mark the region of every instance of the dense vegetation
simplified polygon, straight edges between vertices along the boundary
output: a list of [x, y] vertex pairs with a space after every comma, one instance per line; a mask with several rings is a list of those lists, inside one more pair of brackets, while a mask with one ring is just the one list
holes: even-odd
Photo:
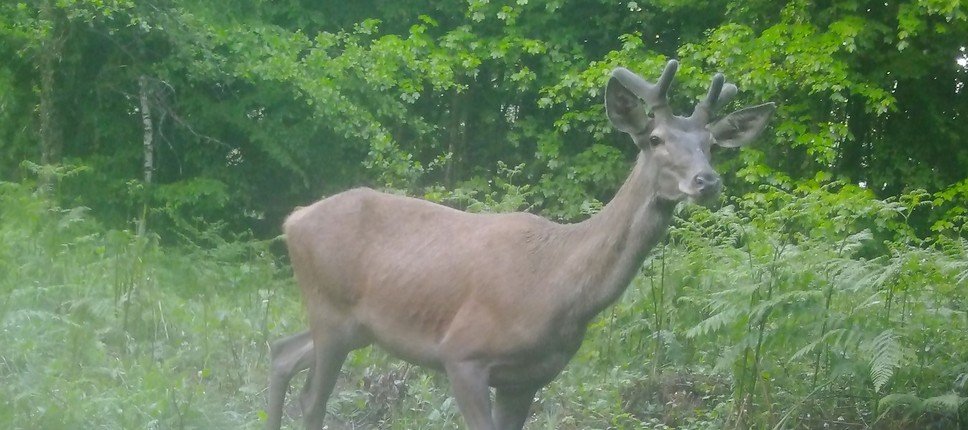
[[[303, 2], [160, 0], [31, 0], [0, 3], [0, 275], [0, 428], [261, 428], [267, 363], [266, 341], [305, 329], [305, 319], [280, 241], [278, 225], [291, 208], [359, 184], [387, 189], [474, 211], [526, 210], [569, 223], [600, 209], [625, 177], [634, 151], [626, 137], [609, 129], [600, 100], [608, 71], [619, 64], [654, 78], [668, 57], [682, 60], [672, 101], [682, 108], [700, 96], [713, 71], [723, 71], [741, 90], [736, 106], [775, 100], [780, 106], [770, 128], [751, 148], [714, 154], [728, 184], [722, 202], [713, 209], [682, 206], [665, 242], [653, 252], [626, 295], [595, 322], [579, 354], [557, 381], [540, 393], [528, 428], [723, 428], [968, 428], [968, 176], [968, 96], [968, 8], [959, 0], [909, 0], [900, 2], [519, 0]], [[353, 353], [331, 406], [330, 428], [460, 429], [461, 419], [439, 375], [406, 365], [370, 349]]]

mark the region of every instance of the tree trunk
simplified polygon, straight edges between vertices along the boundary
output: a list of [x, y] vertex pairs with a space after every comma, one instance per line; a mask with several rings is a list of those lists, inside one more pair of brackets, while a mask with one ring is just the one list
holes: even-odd
[[65, 23], [58, 15], [51, 0], [42, 3], [39, 12], [41, 20], [49, 23], [50, 29], [48, 33], [41, 41], [38, 66], [40, 78], [39, 113], [41, 164], [42, 168], [39, 179], [41, 192], [52, 196], [57, 178], [52, 167], [60, 163], [62, 158], [63, 144], [63, 131], [57, 110], [56, 97], [57, 92], [56, 71], [62, 57], [66, 36], [64, 29]]
[[847, 106], [847, 122], [849, 137], [840, 145], [837, 166], [838, 173], [846, 176], [855, 182], [865, 182], [870, 179], [867, 170], [871, 161], [865, 147], [869, 141], [871, 130], [870, 114], [865, 112], [864, 99], [859, 96], [850, 96]]
[[142, 212], [137, 224], [137, 236], [143, 236], [146, 229], [148, 210], [148, 201], [149, 191], [152, 184], [154, 165], [153, 125], [151, 116], [149, 87], [148, 78], [143, 75], [139, 78], [139, 85], [141, 116], [143, 128], [143, 182], [144, 188]]
[[461, 113], [462, 109], [460, 95], [459, 91], [455, 89], [451, 97], [450, 116], [450, 124], [447, 150], [449, 154], [450, 158], [445, 167], [444, 176], [444, 184], [447, 189], [453, 189], [458, 161], [461, 135], [462, 122]]

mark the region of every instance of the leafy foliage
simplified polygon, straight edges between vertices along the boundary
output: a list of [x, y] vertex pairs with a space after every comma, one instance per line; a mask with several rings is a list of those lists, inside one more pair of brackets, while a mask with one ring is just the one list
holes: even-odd
[[[599, 210], [624, 178], [635, 149], [606, 122], [600, 97], [610, 69], [622, 65], [652, 78], [669, 57], [682, 59], [671, 104], [686, 107], [702, 94], [713, 71], [722, 71], [743, 91], [729, 108], [772, 100], [780, 106], [769, 133], [754, 148], [716, 153], [728, 192], [718, 209], [682, 207], [666, 242], [653, 252], [623, 300], [595, 322], [573, 365], [538, 398], [530, 426], [553, 428], [901, 428], [966, 426], [968, 238], [965, 237], [968, 151], [965, 147], [968, 16], [961, 1], [909, 0], [900, 2], [638, 1], [283, 2], [25, 0], [0, 3], [0, 182], [0, 361], [0, 428], [260, 428], [266, 340], [306, 326], [276, 239], [279, 222], [292, 207], [353, 186], [366, 185], [417, 196], [474, 212], [525, 210], [563, 221], [579, 220]], [[439, 376], [400, 363], [372, 350], [353, 353], [332, 406], [333, 426], [388, 428], [460, 428], [460, 417]], [[145, 112], [152, 127], [153, 180], [145, 178]], [[147, 234], [131, 233], [135, 221], [147, 220]]]

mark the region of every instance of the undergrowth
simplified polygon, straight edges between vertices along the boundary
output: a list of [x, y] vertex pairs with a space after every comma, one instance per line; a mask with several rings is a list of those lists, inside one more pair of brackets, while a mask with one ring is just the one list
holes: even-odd
[[[538, 394], [527, 429], [965, 428], [968, 415], [968, 321], [965, 289], [968, 276], [968, 243], [959, 229], [949, 229], [925, 240], [912, 233], [905, 220], [915, 208], [911, 199], [878, 200], [856, 187], [835, 185], [786, 191], [768, 188], [727, 202], [717, 210], [683, 207], [665, 242], [654, 250], [626, 295], [594, 322], [581, 350], [559, 378]], [[230, 236], [217, 224], [184, 220], [179, 245], [160, 245], [157, 237], [104, 228], [86, 209], [53, 207], [26, 185], [4, 183], [0, 185], [0, 370], [0, 429], [105, 429], [261, 429], [264, 418], [268, 340], [304, 330], [306, 321], [286, 261], [272, 242]], [[352, 353], [329, 406], [328, 428], [437, 429], [465, 428], [442, 375], [406, 364], [370, 348]], [[476, 210], [514, 210], [527, 203], [527, 191], [506, 183], [506, 191], [477, 200], [474, 193], [437, 193], [436, 200], [457, 200]], [[297, 403], [289, 402], [286, 426], [301, 428]], [[305, 376], [294, 380], [295, 393]]]
[[252, 241], [224, 242], [207, 247], [162, 248], [154, 236], [138, 237], [126, 230], [106, 230], [83, 208], [53, 208], [25, 186], [2, 182], [0, 194], [0, 298], [0, 429], [255, 428], [265, 385], [266, 337], [281, 325], [302, 326], [301, 310], [291, 291], [288, 271], [268, 250], [267, 242]]

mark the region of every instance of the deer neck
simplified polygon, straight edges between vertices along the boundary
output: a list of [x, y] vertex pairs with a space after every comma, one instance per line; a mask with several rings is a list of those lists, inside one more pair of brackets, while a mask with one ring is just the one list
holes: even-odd
[[659, 169], [651, 159], [644, 154], [640, 154], [629, 177], [610, 202], [597, 214], [585, 221], [575, 225], [571, 235], [573, 253], [568, 260], [572, 263], [565, 267], [570, 279], [578, 280], [577, 284], [571, 284], [575, 294], [569, 294], [574, 301], [569, 306], [571, 313], [582, 321], [588, 321], [618, 299], [638, 272], [646, 256], [663, 237], [670, 223], [677, 202], [659, 197], [656, 186]]

